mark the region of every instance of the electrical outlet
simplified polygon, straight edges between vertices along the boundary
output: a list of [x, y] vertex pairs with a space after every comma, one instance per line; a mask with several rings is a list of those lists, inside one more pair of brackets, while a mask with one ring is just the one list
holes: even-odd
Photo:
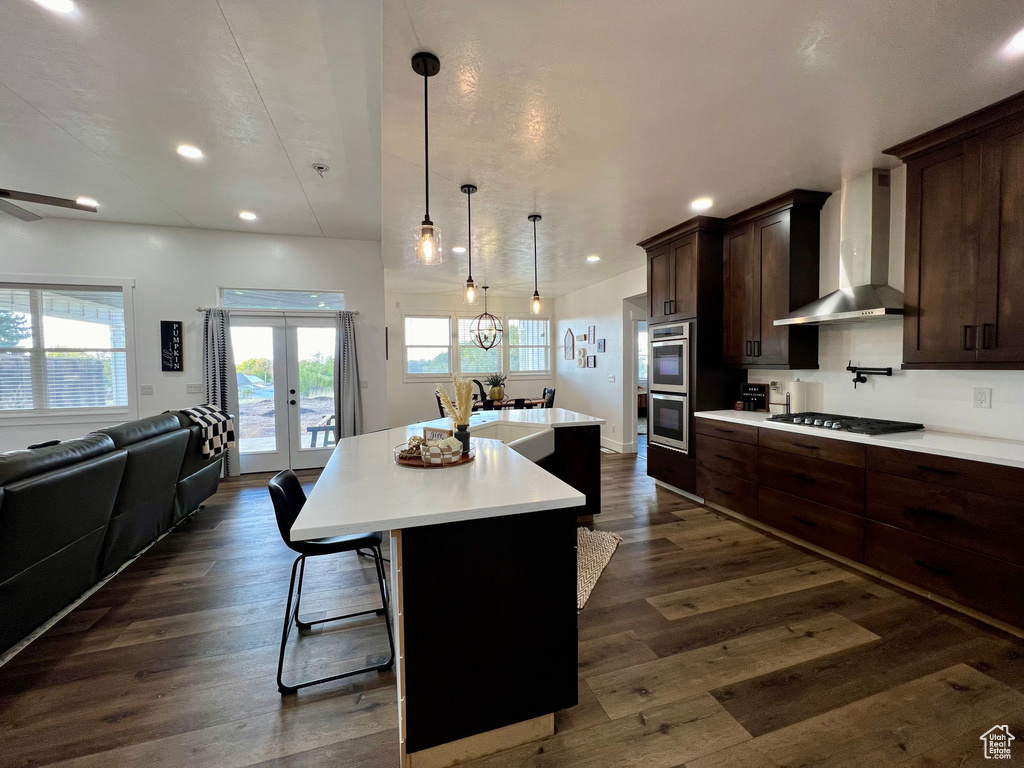
[[992, 392], [992, 388], [985, 388], [977, 387], [973, 389], [973, 408], [991, 408]]
[[203, 390], [203, 385], [196, 383], [186, 383], [186, 394], [202, 394]]
[[154, 394], [154, 386], [151, 384], [144, 384], [140, 386], [140, 395], [150, 395], [150, 396]]
[[369, 387], [369, 381], [367, 380], [360, 380], [360, 388], [363, 389], [368, 389]]

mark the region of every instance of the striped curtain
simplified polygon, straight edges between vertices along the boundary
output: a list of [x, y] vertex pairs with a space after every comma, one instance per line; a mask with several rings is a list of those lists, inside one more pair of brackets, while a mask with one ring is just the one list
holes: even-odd
[[[231, 344], [228, 313], [225, 309], [214, 308], [205, 310], [203, 360], [207, 404], [214, 405], [238, 419], [238, 398], [236, 374]], [[240, 466], [237, 446], [229, 449], [225, 457], [224, 472], [225, 476], [238, 475]]]
[[363, 418], [356, 343], [355, 312], [344, 311], [338, 313], [335, 358], [335, 397], [337, 436], [339, 443], [342, 438], [357, 435], [363, 433]]

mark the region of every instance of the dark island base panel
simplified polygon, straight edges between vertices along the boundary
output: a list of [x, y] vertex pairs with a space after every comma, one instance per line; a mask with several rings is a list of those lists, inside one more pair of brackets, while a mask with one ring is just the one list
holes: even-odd
[[593, 516], [601, 513], [601, 465], [600, 424], [561, 427], [555, 428], [555, 450], [552, 455], [540, 461], [538, 465], [586, 496], [586, 505], [579, 508], [579, 516]]
[[413, 753], [565, 709], [577, 704], [577, 593], [576, 517], [587, 508], [580, 507], [405, 529], [401, 533], [401, 547], [406, 753]]

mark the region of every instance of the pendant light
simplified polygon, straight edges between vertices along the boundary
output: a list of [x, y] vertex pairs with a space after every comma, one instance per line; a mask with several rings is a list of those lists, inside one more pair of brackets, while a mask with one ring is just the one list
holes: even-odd
[[536, 224], [542, 217], [538, 214], [532, 214], [527, 217], [533, 224], [534, 256], [535, 290], [530, 303], [530, 310], [531, 314], [538, 315], [543, 311], [543, 303], [538, 288], [537, 244]]
[[474, 345], [485, 350], [489, 350], [501, 343], [503, 335], [503, 330], [499, 319], [487, 311], [487, 294], [488, 286], [482, 286], [484, 293], [484, 312], [471, 321], [470, 330], [470, 337]]
[[422, 51], [413, 55], [411, 62], [413, 70], [424, 79], [424, 146], [425, 168], [425, 215], [423, 221], [415, 230], [414, 237], [416, 262], [427, 266], [440, 265], [442, 261], [441, 234], [439, 228], [434, 225], [429, 216], [429, 137], [428, 114], [428, 79], [439, 72], [440, 64], [438, 57], [431, 53]]
[[467, 195], [467, 209], [468, 235], [467, 239], [468, 261], [468, 276], [465, 287], [464, 300], [464, 305], [475, 305], [477, 302], [477, 291], [472, 274], [472, 237], [471, 214], [471, 195], [477, 191], [477, 186], [470, 184], [461, 185], [461, 191]]

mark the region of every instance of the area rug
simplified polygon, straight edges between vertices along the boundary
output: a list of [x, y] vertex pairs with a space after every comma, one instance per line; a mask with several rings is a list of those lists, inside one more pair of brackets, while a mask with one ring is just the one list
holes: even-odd
[[602, 572], [610, 560], [622, 538], [614, 533], [577, 527], [578, 550], [578, 586], [577, 607], [578, 611], [583, 609]]

